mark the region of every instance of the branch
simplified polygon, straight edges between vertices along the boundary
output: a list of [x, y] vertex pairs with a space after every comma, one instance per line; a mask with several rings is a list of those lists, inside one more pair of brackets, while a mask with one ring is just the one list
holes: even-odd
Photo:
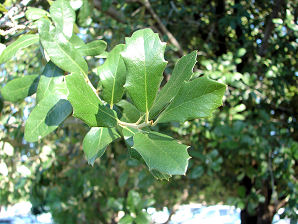
[[121, 23], [125, 24], [126, 22], [126, 20], [124, 14], [122, 12], [118, 11], [113, 7], [112, 6], [107, 9], [108, 10], [103, 10], [102, 8], [101, 1], [99, 0], [94, 0], [94, 4], [95, 8], [96, 8], [104, 13], [108, 15], [112, 18]]
[[274, 28], [274, 25], [272, 20], [273, 18], [277, 18], [278, 14], [278, 13], [281, 9], [281, 8], [283, 1], [284, 0], [275, 0], [274, 2], [274, 6], [271, 14], [268, 20], [267, 19], [267, 24], [265, 28], [263, 40], [262, 38], [262, 44], [259, 50], [259, 54], [260, 56], [264, 56], [265, 55], [267, 51], [269, 38], [271, 37], [272, 32]]
[[173, 35], [166, 27], [162, 22], [161, 20], [155, 12], [151, 6], [149, 0], [139, 0], [139, 2], [145, 6], [145, 7], [149, 12], [153, 18], [157, 23], [163, 33], [168, 36], [169, 40], [169, 42], [175, 46], [178, 50], [179, 55], [182, 56], [184, 55], [182, 48], [177, 40]]

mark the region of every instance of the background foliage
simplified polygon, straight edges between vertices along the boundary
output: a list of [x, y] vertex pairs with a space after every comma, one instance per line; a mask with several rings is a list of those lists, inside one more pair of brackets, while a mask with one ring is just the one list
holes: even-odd
[[[155, 130], [175, 137], [183, 143], [192, 146], [188, 152], [192, 156], [186, 176], [175, 176], [169, 181], [157, 181], [139, 162], [128, 155], [124, 142], [118, 140], [112, 144], [100, 160], [96, 160], [93, 167], [89, 166], [82, 151], [83, 136], [87, 133], [88, 127], [83, 125], [75, 119], [68, 119], [52, 134], [36, 143], [27, 143], [24, 139], [24, 125], [30, 111], [35, 104], [35, 98], [29, 97], [21, 102], [16, 103], [0, 100], [0, 144], [1, 150], [0, 205], [5, 206], [24, 199], [30, 200], [35, 214], [50, 210], [56, 223], [117, 223], [118, 211], [124, 211], [126, 216], [122, 221], [128, 223], [146, 223], [150, 219], [143, 209], [151, 206], [159, 208], [166, 206], [173, 212], [177, 209], [177, 205], [191, 201], [213, 203], [221, 202], [234, 205], [242, 209], [241, 215], [242, 223], [271, 223], [273, 215], [281, 207], [285, 208], [284, 215], [291, 217], [294, 224], [297, 220], [297, 159], [298, 155], [297, 130], [298, 99], [297, 82], [297, 9], [292, 1], [251, 1], [233, 0], [157, 1], [105, 0], [101, 1], [71, 0], [72, 5], [76, 8], [76, 21], [79, 34], [87, 42], [100, 38], [108, 42], [108, 52], [117, 44], [124, 43], [124, 37], [129, 36], [137, 29], [148, 27], [159, 33], [162, 40], [168, 42], [165, 54], [168, 65], [164, 73], [164, 83], [169, 77], [178, 58], [196, 49], [198, 50], [198, 62], [195, 68], [196, 76], [207, 75], [228, 85], [223, 107], [211, 118], [182, 123], [160, 124]], [[3, 6], [10, 12], [13, 6], [16, 13], [9, 14], [1, 7], [2, 15], [0, 21], [1, 43], [8, 45], [33, 24], [25, 19], [25, 13], [29, 6], [49, 10], [49, 3], [45, 1], [2, 1]], [[14, 78], [42, 72], [46, 63], [43, 59], [42, 51], [31, 46], [18, 52], [13, 59], [1, 66], [0, 80], [2, 86]], [[97, 68], [103, 59], [86, 56], [90, 72], [89, 77], [94, 85], [98, 83]]]

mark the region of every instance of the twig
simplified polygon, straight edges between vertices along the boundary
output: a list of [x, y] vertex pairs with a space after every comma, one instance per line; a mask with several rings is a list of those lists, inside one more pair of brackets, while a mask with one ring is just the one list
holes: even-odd
[[157, 23], [163, 33], [168, 36], [169, 40], [170, 43], [174, 45], [177, 49], [180, 56], [183, 56], [184, 54], [182, 48], [177, 40], [173, 35], [166, 27], [162, 22], [158, 15], [155, 12], [151, 6], [149, 0], [140, 0], [139, 2], [145, 6], [145, 7], [149, 12], [153, 18]]
[[94, 0], [94, 4], [95, 8], [96, 8], [104, 13], [108, 15], [112, 18], [121, 23], [125, 24], [126, 22], [126, 20], [124, 14], [122, 12], [118, 11], [113, 7], [112, 6], [107, 9], [108, 10], [103, 10], [102, 8], [101, 1], [99, 0]]

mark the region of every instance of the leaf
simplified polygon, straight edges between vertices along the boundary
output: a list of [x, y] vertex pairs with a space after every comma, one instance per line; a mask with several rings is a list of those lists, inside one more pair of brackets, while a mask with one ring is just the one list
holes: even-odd
[[68, 39], [72, 37], [73, 32], [73, 28], [75, 20], [75, 12], [72, 8], [69, 2], [70, 1], [62, 0], [58, 0], [54, 2], [53, 3], [50, 8], [50, 14], [53, 21], [58, 31], [63, 33]]
[[78, 73], [74, 73], [66, 76], [66, 81], [69, 92], [68, 99], [71, 103], [73, 107], [74, 112], [73, 116], [74, 116], [82, 120], [91, 127], [115, 127], [117, 124], [117, 117], [116, 112], [110, 109], [104, 105], [99, 98], [95, 93], [92, 88], [90, 83], [87, 83], [82, 75]]
[[151, 223], [151, 219], [149, 214], [143, 211], [141, 211], [137, 216], [134, 221], [135, 221], [136, 224], [149, 224]]
[[84, 57], [85, 56], [94, 56], [99, 55], [104, 52], [107, 46], [107, 43], [105, 41], [101, 40], [96, 40], [91, 42], [90, 42], [78, 48], [78, 49]]
[[37, 102], [38, 102], [46, 96], [54, 91], [58, 84], [62, 83], [64, 78], [64, 71], [62, 70], [53, 63], [50, 60], [45, 67], [44, 69], [38, 85], [36, 99], [37, 97]]
[[27, 8], [29, 9], [27, 9], [25, 14], [27, 19], [30, 20], [37, 20], [45, 16], [49, 17], [51, 15], [48, 12], [44, 10], [39, 8], [29, 7]]
[[193, 73], [193, 69], [196, 63], [197, 51], [193, 51], [193, 52], [180, 58], [175, 66], [172, 74], [169, 81], [166, 84], [161, 90], [158, 94], [153, 106], [150, 111], [150, 117], [153, 118], [165, 108], [177, 94], [179, 90], [184, 83], [184, 81], [188, 81], [191, 77]]
[[133, 219], [130, 215], [126, 215], [120, 219], [118, 224], [129, 224], [133, 223]]
[[148, 166], [150, 171], [155, 170], [165, 174], [172, 175], [185, 175], [188, 164], [189, 156], [187, 152], [188, 146], [179, 143], [174, 139], [166, 135], [156, 132], [143, 133], [139, 132], [134, 135], [133, 139], [134, 143], [133, 147], [143, 158]]
[[160, 180], [166, 180], [170, 181], [169, 180], [171, 177], [172, 176], [164, 173], [162, 173], [156, 170], [152, 170], [150, 171], [153, 176], [157, 179]]
[[70, 37], [69, 42], [71, 42], [75, 49], [77, 49], [85, 45], [84, 41], [78, 36], [75, 34], [73, 34], [71, 38]]
[[34, 34], [25, 34], [27, 35], [23, 35], [20, 37], [14, 42], [8, 46], [7, 47], [7, 48], [3, 50], [2, 54], [0, 56], [0, 64], [4, 63], [10, 59], [15, 55], [18, 50], [25, 48], [39, 41], [39, 36]]
[[103, 87], [103, 94], [102, 92], [103, 99], [111, 105], [112, 105], [120, 101], [122, 97], [124, 91], [124, 87], [126, 75], [126, 68], [122, 58], [121, 58], [120, 54], [123, 50], [125, 45], [121, 44], [122, 45], [117, 45], [109, 54], [105, 62], [102, 66], [99, 67], [98, 72], [99, 75], [101, 80], [101, 83]]
[[104, 153], [105, 151], [107, 146], [113, 141], [120, 137], [120, 136], [114, 128], [92, 127], [85, 137], [83, 141], [83, 149], [89, 164], [93, 165], [96, 158], [100, 158]]
[[132, 104], [129, 102], [125, 100], [121, 100], [121, 101], [117, 103], [117, 107], [118, 106], [122, 108], [123, 108], [122, 116], [122, 120], [125, 122], [134, 123], [140, 118], [141, 114], [137, 108]]
[[78, 22], [81, 27], [85, 27], [90, 25], [92, 21], [92, 9], [93, 7], [91, 2], [87, 0], [83, 0], [83, 4], [80, 9], [78, 16]]
[[226, 89], [226, 85], [217, 82], [209, 79], [206, 77], [200, 77], [184, 84], [177, 95], [173, 100], [169, 106], [165, 110], [158, 118], [158, 122], [161, 123], [172, 121], [184, 122], [184, 121], [197, 118], [203, 118], [210, 117], [216, 108], [222, 105], [222, 99]]
[[28, 120], [26, 121], [25, 128], [25, 140], [29, 142], [35, 142], [39, 140], [47, 135], [53, 131], [70, 115], [72, 111], [72, 107], [70, 103], [66, 99], [67, 90], [64, 82], [64, 87], [63, 91], [57, 91], [48, 95], [41, 100], [32, 111], [29, 116]]
[[164, 52], [166, 45], [166, 43], [161, 42], [157, 34], [156, 34], [150, 29], [143, 29], [133, 33], [133, 34], [130, 38], [126, 38], [126, 45], [125, 49], [121, 54], [124, 60], [127, 70], [127, 75], [125, 87], [127, 90], [135, 106], [141, 111], [147, 113], [150, 109], [153, 103], [155, 98], [162, 79], [162, 74], [164, 70], [167, 63], [164, 59]]
[[37, 75], [29, 75], [18, 78], [17, 78], [10, 81], [1, 89], [1, 93], [4, 99], [11, 102], [17, 102], [24, 99], [25, 97], [30, 96], [36, 92], [37, 84], [38, 86], [39, 76]]
[[0, 12], [8, 12], [6, 8], [5, 9], [4, 5], [0, 3]]
[[84, 60], [82, 56], [74, 47], [69, 41], [65, 39], [64, 35], [56, 31], [51, 25], [49, 20], [41, 18], [39, 21], [38, 25], [40, 37], [42, 45], [46, 51], [52, 62], [62, 69], [68, 72], [80, 72], [86, 76], [87, 76], [88, 68], [86, 61]]

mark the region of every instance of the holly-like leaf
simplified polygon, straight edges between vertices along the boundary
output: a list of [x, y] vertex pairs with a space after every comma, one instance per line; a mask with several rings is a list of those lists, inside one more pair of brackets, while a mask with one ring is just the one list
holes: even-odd
[[75, 20], [75, 12], [68, 1], [66, 0], [58, 0], [54, 2], [53, 2], [50, 8], [50, 14], [53, 21], [57, 29], [57, 31], [62, 32], [68, 39], [72, 37], [73, 32], [73, 28]]
[[122, 115], [122, 120], [125, 122], [133, 123], [137, 122], [141, 115], [141, 114], [137, 108], [132, 104], [129, 102], [125, 100], [121, 100], [121, 101], [117, 103], [117, 107], [118, 106], [122, 108], [123, 108]]
[[153, 118], [161, 112], [171, 101], [177, 94], [184, 83], [184, 81], [188, 81], [191, 77], [193, 73], [193, 69], [196, 63], [197, 51], [193, 51], [193, 52], [180, 58], [175, 66], [172, 74], [169, 81], [166, 84], [161, 90], [158, 94], [153, 106], [150, 111], [150, 117]]
[[64, 71], [62, 70], [53, 63], [50, 60], [45, 67], [40, 79], [37, 90], [37, 96], [36, 94], [37, 102], [38, 102], [47, 95], [53, 93], [54, 89], [58, 86], [56, 85], [63, 82], [63, 79]]
[[107, 46], [107, 43], [105, 41], [101, 40], [97, 40], [90, 42], [78, 48], [82, 55], [85, 56], [94, 56], [102, 54], [105, 50]]
[[39, 80], [39, 76], [37, 75], [29, 75], [18, 78], [17, 78], [10, 81], [1, 89], [1, 93], [4, 99], [11, 102], [17, 102], [24, 99], [25, 97], [30, 96], [36, 92], [37, 87]]
[[117, 124], [117, 117], [116, 112], [110, 109], [102, 103], [99, 97], [95, 93], [91, 83], [87, 83], [82, 75], [78, 73], [74, 73], [66, 76], [66, 81], [69, 92], [68, 99], [71, 103], [73, 107], [74, 112], [73, 116], [74, 116], [82, 120], [91, 127], [115, 127]]
[[122, 97], [124, 91], [124, 87], [126, 76], [126, 68], [122, 58], [121, 58], [120, 54], [123, 50], [125, 45], [121, 44], [122, 45], [117, 45], [109, 54], [105, 62], [102, 66], [99, 67], [98, 72], [99, 75], [101, 80], [101, 83], [103, 87], [103, 94], [102, 92], [103, 99], [111, 105], [112, 105], [120, 101]]
[[72, 107], [70, 103], [66, 99], [67, 95], [67, 91], [65, 83], [61, 83], [60, 85], [59, 92], [58, 90], [53, 93], [46, 95], [35, 107], [30, 114], [26, 122], [25, 127], [25, 139], [29, 142], [35, 142], [39, 140], [47, 135], [53, 131], [70, 115], [72, 111]]
[[27, 35], [23, 35], [20, 37], [14, 42], [4, 49], [0, 56], [0, 64], [4, 63], [10, 59], [15, 55], [18, 50], [25, 48], [39, 41], [39, 36], [34, 34], [25, 34]]
[[166, 135], [157, 132], [153, 132], [145, 133], [139, 132], [134, 135], [133, 139], [134, 143], [133, 148], [142, 156], [150, 170], [156, 170], [162, 173], [170, 175], [185, 175], [188, 164], [189, 156], [187, 152], [188, 146], [179, 143], [174, 139]]
[[222, 99], [226, 89], [226, 85], [220, 83], [212, 80], [206, 77], [201, 77], [185, 83], [171, 103], [161, 114], [158, 118], [158, 122], [161, 123], [173, 121], [183, 122], [190, 119], [210, 117], [216, 108], [222, 105]]
[[25, 14], [27, 19], [30, 20], [37, 20], [45, 16], [48, 16], [49, 18], [50, 14], [46, 11], [44, 10], [39, 8], [29, 7], [27, 8], [29, 9], [27, 9]]
[[90, 129], [90, 130], [85, 137], [83, 141], [83, 149], [89, 164], [93, 165], [96, 158], [100, 158], [104, 153], [106, 149], [107, 146], [113, 141], [120, 137], [120, 136], [114, 128], [94, 127]]
[[38, 27], [40, 38], [42, 45], [50, 58], [52, 62], [65, 71], [70, 72], [80, 72], [86, 76], [87, 76], [88, 68], [86, 61], [84, 60], [82, 56], [77, 49], [75, 49], [73, 45], [66, 39], [64, 35], [59, 32], [56, 32], [56, 29], [51, 25], [49, 20], [43, 18], [39, 20]]
[[127, 70], [127, 75], [125, 87], [132, 100], [135, 105], [140, 111], [148, 113], [153, 103], [160, 85], [162, 78], [162, 74], [164, 70], [167, 63], [164, 59], [164, 52], [166, 44], [160, 41], [158, 34], [154, 33], [151, 29], [145, 29], [134, 32], [130, 38], [126, 38], [126, 44], [125, 50], [121, 54], [124, 60]]

